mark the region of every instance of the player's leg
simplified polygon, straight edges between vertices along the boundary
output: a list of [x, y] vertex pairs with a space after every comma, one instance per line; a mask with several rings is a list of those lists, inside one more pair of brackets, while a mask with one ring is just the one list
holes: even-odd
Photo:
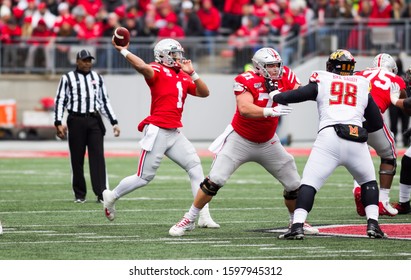
[[[201, 188], [197, 193], [193, 203], [190, 208], [188, 212], [184, 214], [183, 218], [176, 224], [170, 228], [169, 233], [172, 236], [180, 236], [184, 235], [186, 231], [192, 231], [195, 227], [195, 221], [199, 214], [201, 218], [201, 211], [203, 211], [205, 206], [209, 203], [216, 194], [221, 187], [213, 183], [206, 177], [201, 184]], [[199, 223], [201, 222], [199, 219]]]
[[281, 144], [277, 135], [275, 135], [271, 140], [264, 144], [259, 144], [261, 147], [257, 153], [254, 151], [252, 160], [258, 163], [263, 167], [275, 178], [280, 181], [284, 188], [283, 195], [284, 199], [284, 203], [288, 210], [290, 219], [289, 223], [292, 224], [296, 203], [297, 196], [300, 185], [301, 179], [296, 166], [293, 156], [287, 152]]
[[122, 197], [131, 192], [148, 184], [150, 181], [154, 179], [156, 172], [160, 165], [166, 149], [166, 136], [164, 130], [160, 129], [150, 151], [142, 149], [140, 155], [137, 171], [136, 173], [121, 180], [119, 184], [111, 191], [107, 189], [103, 193], [103, 200], [105, 215], [110, 221], [114, 220], [116, 211], [115, 208], [115, 202]]
[[351, 148], [347, 148], [343, 158], [342, 159], [342, 163], [358, 183], [361, 187], [361, 203], [364, 207], [365, 214], [367, 218], [367, 235], [371, 238], [384, 238], [385, 236], [378, 224], [379, 210], [378, 202], [379, 200], [379, 190], [375, 175], [375, 170], [373, 162], [366, 143], [360, 143], [350, 142], [346, 144], [351, 146]]
[[[180, 132], [176, 131], [171, 139], [169, 136], [169, 140], [174, 144], [169, 145], [169, 147], [165, 153], [168, 157], [186, 171], [189, 177], [192, 191], [193, 197], [196, 197], [200, 187], [200, 185], [204, 179], [204, 174], [200, 159], [192, 143]], [[201, 209], [199, 213], [198, 226], [205, 228], [218, 228], [221, 226], [213, 220], [210, 214], [209, 209], [209, 205], [205, 204]]]
[[296, 209], [294, 212], [294, 216], [293, 223], [290, 230], [283, 235], [280, 235], [279, 238], [292, 239], [303, 239], [305, 234], [303, 226], [306, 221], [308, 215], [312, 208], [316, 194], [330, 175], [340, 163], [341, 153], [340, 147], [342, 142], [345, 141], [338, 137], [332, 127], [321, 130], [319, 133], [311, 151], [310, 155], [304, 168], [296, 204]]
[[247, 154], [247, 148], [244, 148], [245, 142], [237, 133], [233, 132], [228, 136], [224, 145], [215, 158], [212, 164], [209, 176], [202, 181], [193, 203], [190, 209], [177, 224], [170, 229], [169, 234], [173, 236], [183, 236], [185, 231], [194, 229], [194, 221], [198, 216], [201, 209], [217, 194], [218, 190], [222, 187], [237, 168], [244, 162], [243, 155]]
[[388, 129], [385, 123], [383, 128], [377, 131], [370, 133], [368, 139], [368, 144], [375, 149], [376, 152], [381, 159], [379, 171], [379, 183], [380, 187], [379, 202], [379, 207], [380, 215], [395, 216], [398, 212], [389, 202], [389, 195], [395, 173], [396, 173], [396, 153], [395, 144], [392, 133]]

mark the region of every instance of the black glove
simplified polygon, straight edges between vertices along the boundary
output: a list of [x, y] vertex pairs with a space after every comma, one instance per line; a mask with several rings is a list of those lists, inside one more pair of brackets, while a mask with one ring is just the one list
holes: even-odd
[[276, 80], [275, 82], [270, 79], [265, 78], [267, 79], [265, 79], [265, 84], [268, 92], [271, 92], [278, 89], [278, 83]]

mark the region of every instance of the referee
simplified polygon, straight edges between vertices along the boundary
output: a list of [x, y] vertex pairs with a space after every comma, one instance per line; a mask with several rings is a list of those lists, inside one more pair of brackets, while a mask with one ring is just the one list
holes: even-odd
[[[54, 122], [58, 137], [64, 139], [68, 130], [68, 140], [72, 172], [72, 186], [75, 198], [74, 203], [84, 203], [86, 200], [86, 183], [84, 175], [84, 161], [86, 150], [88, 151], [90, 174], [93, 191], [97, 197], [97, 202], [101, 203], [103, 201], [102, 192], [107, 188], [108, 182], [106, 175], [106, 170], [104, 154], [104, 141], [105, 129], [101, 115], [104, 115], [110, 122], [113, 127], [114, 136], [118, 137], [120, 134], [120, 129], [115, 115], [109, 100], [105, 84], [102, 76], [92, 70], [92, 60], [95, 59], [88, 50], [84, 49], [77, 53], [76, 60], [76, 70], [63, 74], [58, 85], [55, 101], [54, 116]], [[67, 123], [67, 127], [62, 125], [63, 113], [66, 108], [68, 112]]]

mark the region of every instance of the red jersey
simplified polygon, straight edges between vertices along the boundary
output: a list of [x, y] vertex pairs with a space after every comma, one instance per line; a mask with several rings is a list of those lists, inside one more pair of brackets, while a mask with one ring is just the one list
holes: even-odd
[[196, 96], [196, 86], [189, 75], [180, 70], [178, 73], [172, 68], [165, 66], [156, 62], [149, 63], [154, 71], [154, 76], [150, 79], [145, 79], [151, 91], [151, 102], [150, 115], [141, 122], [138, 127], [138, 131], [143, 131], [145, 124], [152, 124], [162, 128], [171, 129], [178, 128], [183, 126], [181, 122], [182, 114], [185, 101], [188, 94]]
[[372, 97], [382, 113], [384, 113], [391, 104], [390, 93], [391, 95], [391, 83], [397, 83], [402, 91], [406, 89], [406, 85], [403, 79], [399, 76], [393, 73], [381, 68], [371, 68], [355, 73], [355, 75], [359, 75], [364, 77], [368, 79], [371, 83], [372, 87], [371, 92]]
[[[233, 118], [231, 124], [236, 132], [247, 140], [258, 143], [268, 142], [275, 134], [279, 119], [278, 117], [247, 118], [241, 115], [237, 108]], [[269, 98], [269, 93], [265, 85], [265, 78], [257, 74], [253, 71], [249, 71], [239, 75], [235, 78], [234, 89], [234, 94], [237, 95], [241, 94], [247, 91], [251, 93], [254, 99], [253, 103], [260, 107], [274, 107], [278, 105]], [[278, 89], [281, 91], [285, 91], [293, 89], [297, 85], [301, 84], [295, 73], [285, 66], [284, 66], [282, 78], [278, 82]]]

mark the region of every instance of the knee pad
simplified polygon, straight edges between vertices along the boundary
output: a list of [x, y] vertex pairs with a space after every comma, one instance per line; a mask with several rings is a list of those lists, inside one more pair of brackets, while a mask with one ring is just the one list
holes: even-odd
[[301, 208], [309, 212], [311, 211], [314, 203], [314, 198], [317, 192], [315, 188], [311, 186], [302, 184], [299, 189], [297, 202], [296, 207], [297, 208]]
[[381, 164], [387, 164], [393, 166], [393, 169], [391, 170], [382, 170], [380, 167], [379, 174], [382, 175], [390, 175], [394, 176], [396, 173], [396, 168], [397, 164], [396, 163], [396, 159], [391, 159], [381, 158]]
[[379, 191], [377, 181], [373, 180], [375, 181], [370, 181], [361, 185], [361, 201], [364, 207], [366, 207], [369, 205], [378, 205], [379, 197]]
[[411, 185], [411, 171], [410, 173], [411, 167], [411, 158], [405, 155], [404, 155], [401, 161], [400, 181], [400, 183], [407, 185]]
[[292, 200], [297, 199], [298, 194], [299, 190], [300, 189], [298, 189], [293, 191], [287, 192], [289, 191], [284, 190], [283, 195], [284, 199], [287, 200]]
[[209, 180], [209, 178], [205, 178], [203, 182], [200, 185], [200, 187], [204, 193], [211, 196], [215, 196], [216, 195], [218, 191], [221, 187]]

